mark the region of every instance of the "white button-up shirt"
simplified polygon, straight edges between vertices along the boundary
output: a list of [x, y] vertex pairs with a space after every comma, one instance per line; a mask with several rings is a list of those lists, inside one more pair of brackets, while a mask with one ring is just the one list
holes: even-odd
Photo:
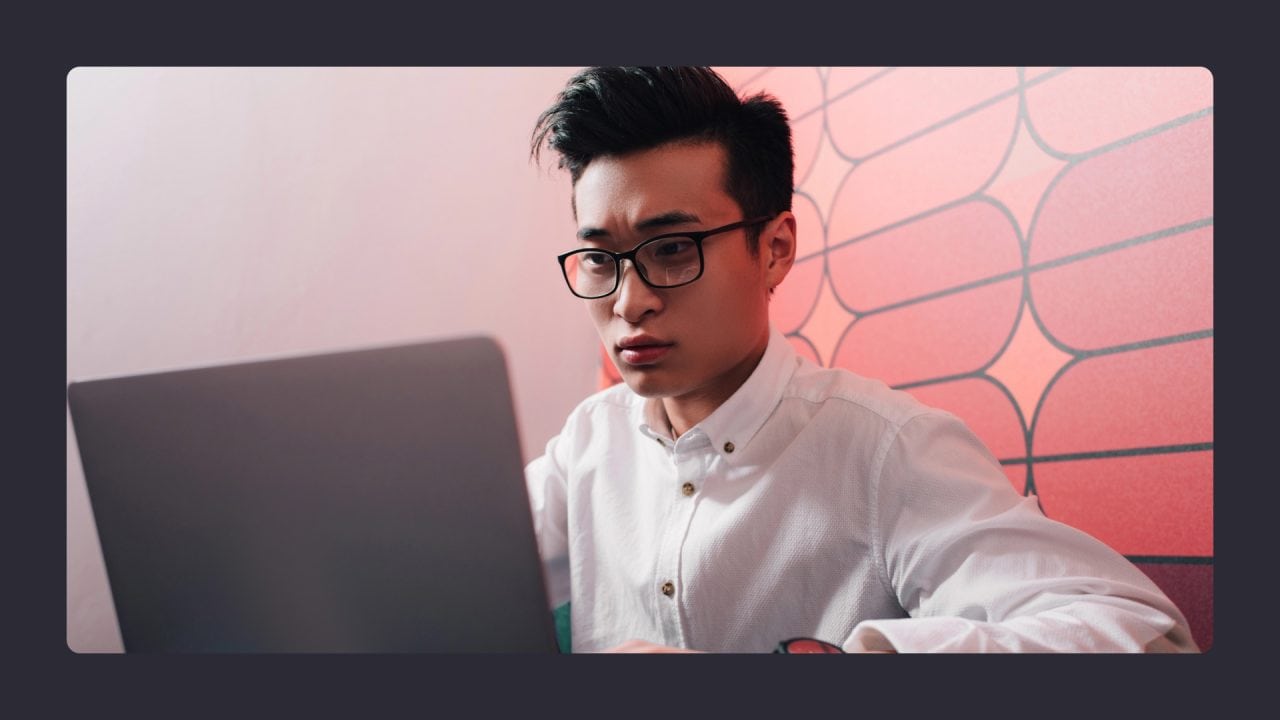
[[812, 637], [840, 644], [847, 650], [948, 651], [1100, 651], [1197, 650], [1183, 615], [1141, 571], [1097, 539], [1043, 515], [1035, 499], [1017, 494], [986, 447], [955, 415], [919, 404], [909, 395], [844, 370], [821, 368], [797, 354], [783, 336], [773, 329], [765, 355], [749, 379], [720, 408], [674, 441], [656, 400], [644, 400], [622, 383], [585, 399], [526, 472], [552, 608], [570, 600], [573, 651], [605, 650], [631, 638], [706, 651], [769, 652], [784, 638]]

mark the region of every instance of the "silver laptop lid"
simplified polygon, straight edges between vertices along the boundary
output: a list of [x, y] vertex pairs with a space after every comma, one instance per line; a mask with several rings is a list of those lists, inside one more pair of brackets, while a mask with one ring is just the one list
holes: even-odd
[[67, 389], [71, 414], [126, 652], [554, 652], [556, 647], [523, 475], [523, 464], [504, 359], [498, 345], [487, 337], [461, 339], [71, 383]]

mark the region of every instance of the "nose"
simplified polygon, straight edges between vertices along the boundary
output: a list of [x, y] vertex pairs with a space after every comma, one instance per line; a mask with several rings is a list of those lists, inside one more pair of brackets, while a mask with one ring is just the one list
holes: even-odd
[[663, 306], [662, 298], [648, 285], [643, 280], [633, 262], [629, 260], [623, 260], [620, 270], [619, 286], [615, 294], [613, 310], [614, 314], [632, 324], [638, 323], [648, 314], [660, 312]]

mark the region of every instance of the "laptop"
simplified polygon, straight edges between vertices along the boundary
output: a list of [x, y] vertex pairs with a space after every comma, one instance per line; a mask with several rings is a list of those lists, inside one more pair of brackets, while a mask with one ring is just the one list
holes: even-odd
[[557, 652], [555, 630], [537, 549], [504, 356], [492, 338], [465, 338], [69, 383], [68, 403], [126, 652], [337, 653], [390, 653]]

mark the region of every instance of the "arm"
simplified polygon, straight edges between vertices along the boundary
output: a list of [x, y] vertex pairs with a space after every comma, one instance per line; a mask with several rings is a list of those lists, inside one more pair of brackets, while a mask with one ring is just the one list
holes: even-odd
[[1089, 535], [1044, 516], [1034, 498], [1020, 496], [1012, 487], [987, 449], [956, 417], [933, 411], [906, 422], [881, 454], [878, 471], [873, 475], [875, 542], [883, 581], [911, 618], [860, 622], [844, 645], [849, 650], [895, 650], [901, 652], [1124, 652], [1197, 650], [1182, 614], [1148, 578], [1121, 555]]
[[550, 609], [557, 608], [570, 600], [570, 579], [568, 558], [566, 474], [560, 435], [549, 440], [544, 454], [530, 462], [524, 469], [539, 550], [543, 564]]

